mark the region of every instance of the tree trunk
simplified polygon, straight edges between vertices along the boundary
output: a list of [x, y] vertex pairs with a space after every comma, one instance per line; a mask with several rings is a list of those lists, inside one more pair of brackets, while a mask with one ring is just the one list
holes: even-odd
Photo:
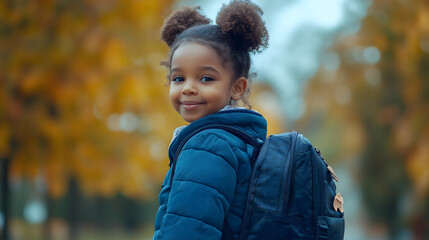
[[1, 201], [2, 205], [1, 207], [4, 219], [4, 224], [1, 235], [3, 240], [9, 240], [9, 208], [9, 172], [10, 158], [0, 158], [1, 166], [2, 166], [1, 171]]
[[80, 213], [79, 205], [80, 199], [78, 185], [77, 180], [73, 177], [71, 177], [69, 181], [69, 204], [68, 221], [70, 232], [70, 239], [73, 240], [77, 239], [79, 230], [79, 211]]
[[51, 229], [52, 211], [53, 213], [54, 203], [53, 198], [48, 194], [50, 193], [46, 193], [46, 199], [47, 213], [47, 217], [43, 227], [43, 232], [44, 240], [50, 240], [52, 239], [51, 234], [52, 230]]

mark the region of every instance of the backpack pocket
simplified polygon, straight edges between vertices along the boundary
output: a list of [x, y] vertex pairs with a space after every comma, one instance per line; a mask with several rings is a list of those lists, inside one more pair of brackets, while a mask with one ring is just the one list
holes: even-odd
[[344, 218], [340, 218], [323, 216], [319, 216], [318, 219], [317, 235], [320, 240], [324, 239], [335, 240], [340, 240], [344, 239], [345, 223]]
[[292, 239], [305, 239], [306, 234], [305, 233], [302, 225], [303, 219], [299, 217], [283, 214], [279, 212], [269, 211], [257, 208], [254, 208], [250, 223], [251, 228], [247, 230], [245, 236], [241, 236], [240, 239], [255, 240], [265, 239], [269, 240]]

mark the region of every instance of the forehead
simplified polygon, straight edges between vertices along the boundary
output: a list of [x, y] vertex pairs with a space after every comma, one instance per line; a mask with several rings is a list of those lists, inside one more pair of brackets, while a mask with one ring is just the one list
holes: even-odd
[[174, 52], [172, 56], [171, 63], [171, 68], [178, 67], [188, 67], [206, 65], [215, 66], [218, 68], [224, 68], [223, 63], [222, 65], [222, 60], [215, 50], [211, 47], [199, 43], [191, 42], [184, 42], [178, 46], [178, 47]]

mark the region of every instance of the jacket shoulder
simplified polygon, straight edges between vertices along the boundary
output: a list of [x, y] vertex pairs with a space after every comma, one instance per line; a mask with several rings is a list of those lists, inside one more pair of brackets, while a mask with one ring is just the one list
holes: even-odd
[[[216, 128], [212, 128], [214, 129], [207, 129], [198, 133], [189, 140], [188, 142], [201, 141], [202, 139], [209, 138], [209, 139], [218, 142], [216, 141], [221, 141], [227, 144], [231, 147], [235, 148], [237, 147], [243, 149], [245, 148], [246, 143], [239, 137], [225, 130]], [[207, 142], [208, 145], [211, 145], [211, 142]]]

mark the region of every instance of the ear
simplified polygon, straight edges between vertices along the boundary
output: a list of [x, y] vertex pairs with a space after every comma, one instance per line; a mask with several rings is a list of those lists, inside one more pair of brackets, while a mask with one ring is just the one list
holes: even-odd
[[243, 77], [240, 77], [240, 78], [233, 82], [231, 88], [231, 92], [232, 96], [230, 97], [234, 100], [238, 100], [241, 99], [247, 88], [247, 79]]

